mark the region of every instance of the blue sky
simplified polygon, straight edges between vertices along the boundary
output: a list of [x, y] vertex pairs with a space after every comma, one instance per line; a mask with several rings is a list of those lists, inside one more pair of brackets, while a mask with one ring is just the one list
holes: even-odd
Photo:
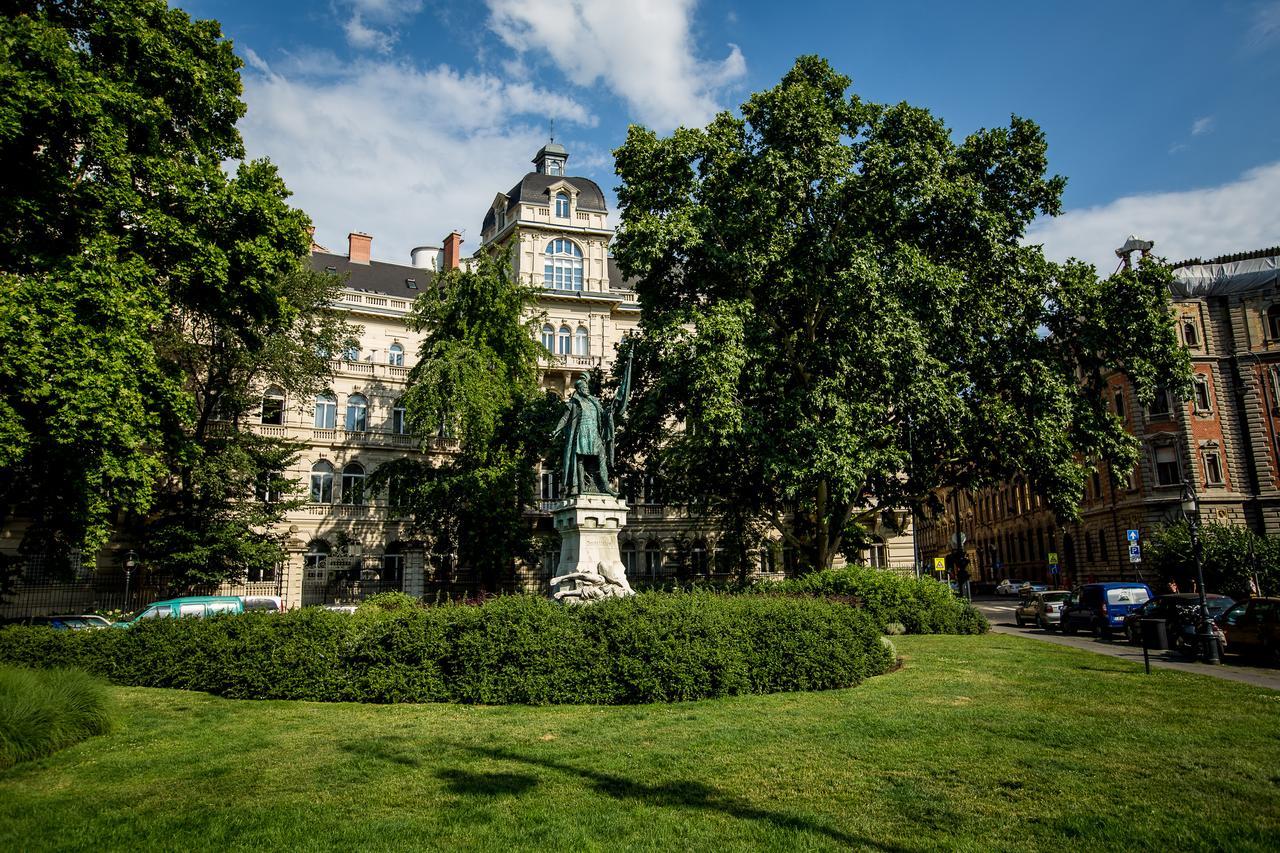
[[437, 242], [451, 228], [462, 228], [474, 250], [481, 218], [495, 194], [515, 184], [555, 118], [556, 137], [571, 150], [570, 172], [596, 179], [611, 197], [616, 183], [610, 155], [634, 121], [665, 132], [679, 124], [703, 124], [718, 109], [735, 109], [750, 93], [773, 85], [801, 53], [818, 53], [854, 80], [853, 90], [870, 100], [921, 104], [943, 118], [958, 137], [1018, 114], [1035, 119], [1047, 133], [1052, 170], [1068, 177], [1065, 217], [1036, 224], [1030, 235], [1058, 260], [1072, 254], [1111, 268], [1111, 251], [1131, 232], [1157, 241], [1157, 250], [1176, 260], [1280, 244], [1280, 2], [1169, 1], [1160, 3], [894, 2], [773, 3], [676, 0], [476, 0], [466, 3], [425, 0], [334, 0], [316, 3], [192, 0], [179, 4], [194, 16], [218, 18], [244, 60], [248, 113], [242, 127], [251, 156], [270, 156], [317, 225], [319, 242], [340, 250], [350, 229], [374, 234], [374, 257], [405, 261], [412, 246]]

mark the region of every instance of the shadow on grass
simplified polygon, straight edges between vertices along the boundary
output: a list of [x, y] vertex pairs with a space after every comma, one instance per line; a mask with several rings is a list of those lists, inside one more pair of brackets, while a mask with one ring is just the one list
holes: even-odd
[[407, 738], [400, 736], [385, 737], [345, 742], [340, 745], [340, 749], [352, 756], [412, 767], [421, 766], [421, 760], [417, 755], [405, 749], [401, 745]]
[[504, 773], [475, 773], [458, 769], [447, 769], [439, 772], [437, 776], [446, 783], [449, 791], [456, 794], [482, 796], [503, 795], [520, 795], [530, 790], [538, 784], [538, 778], [526, 774]]
[[531, 765], [556, 771], [588, 781], [598, 792], [617, 799], [631, 799], [658, 806], [688, 808], [719, 812], [738, 819], [763, 821], [782, 829], [821, 834], [845, 846], [860, 846], [889, 851], [898, 851], [906, 849], [849, 834], [809, 819], [761, 808], [747, 801], [723, 793], [713, 787], [698, 781], [685, 780], [653, 785], [641, 783], [620, 776], [582, 768], [547, 758], [523, 755], [504, 749], [485, 747], [466, 747], [469, 751], [489, 758]]

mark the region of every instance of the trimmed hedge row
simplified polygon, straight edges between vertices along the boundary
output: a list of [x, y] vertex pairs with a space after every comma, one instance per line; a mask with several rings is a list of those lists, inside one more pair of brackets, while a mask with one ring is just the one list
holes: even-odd
[[854, 599], [860, 608], [870, 615], [881, 631], [891, 632], [896, 625], [909, 634], [979, 634], [987, 632], [990, 626], [985, 616], [968, 602], [952, 593], [948, 585], [928, 577], [918, 578], [904, 576], [894, 572], [860, 566], [851, 566], [814, 573], [786, 581], [761, 583], [753, 589], [766, 593]]
[[733, 596], [701, 592], [680, 594], [653, 593], [570, 608], [536, 596], [504, 596], [477, 607], [450, 605], [390, 612], [369, 609], [350, 616], [312, 608], [281, 614], [245, 614], [202, 620], [157, 620], [126, 630], [58, 632], [46, 628], [12, 627], [0, 630], [0, 660], [35, 666], [79, 666], [123, 685], [194, 689], [228, 697], [377, 702], [427, 702], [556, 704], [563, 703], [622, 704], [688, 700], [739, 694], [844, 688], [887, 670], [894, 661], [874, 622], [858, 609], [819, 599]]
[[[114, 715], [107, 687], [102, 681], [82, 671], [60, 669], [41, 671], [0, 665], [0, 770], [18, 762], [42, 757], [92, 736], [108, 732], [113, 727]], [[40, 629], [52, 634], [52, 629]]]

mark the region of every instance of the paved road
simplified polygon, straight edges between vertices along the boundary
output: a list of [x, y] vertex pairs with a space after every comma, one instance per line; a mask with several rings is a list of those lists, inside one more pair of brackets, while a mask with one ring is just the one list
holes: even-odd
[[[1018, 628], [1013, 615], [1017, 599], [977, 599], [973, 604], [986, 615], [994, 631], [1087, 650], [1140, 663], [1144, 661], [1141, 647], [1130, 645], [1122, 639], [1115, 641], [1096, 639], [1087, 634], [1065, 636], [1057, 632], [1046, 632], [1037, 627]], [[1229, 656], [1223, 665], [1211, 666], [1202, 663], [1188, 662], [1179, 653], [1171, 651], [1150, 651], [1151, 666], [1182, 670], [1280, 690], [1280, 669], [1242, 665], [1233, 656]]]

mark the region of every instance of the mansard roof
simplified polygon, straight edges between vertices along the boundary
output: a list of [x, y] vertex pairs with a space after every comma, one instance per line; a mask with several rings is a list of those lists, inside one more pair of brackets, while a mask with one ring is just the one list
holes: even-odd
[[[354, 290], [371, 292], [404, 298], [412, 299], [435, 278], [434, 270], [406, 265], [371, 260], [368, 264], [350, 262], [346, 256], [325, 252], [313, 252], [308, 259], [309, 266], [316, 271], [330, 270], [346, 279], [345, 287]], [[407, 279], [413, 279], [416, 289], [407, 284]]]
[[[519, 203], [540, 204], [547, 204], [551, 201], [548, 191], [551, 186], [562, 182], [571, 186], [577, 193], [577, 208], [584, 211], [607, 212], [607, 207], [603, 193], [595, 182], [585, 177], [548, 175], [536, 172], [529, 172], [506, 194], [508, 210]], [[486, 213], [482, 227], [482, 232], [486, 232], [496, 223], [492, 207]]]

